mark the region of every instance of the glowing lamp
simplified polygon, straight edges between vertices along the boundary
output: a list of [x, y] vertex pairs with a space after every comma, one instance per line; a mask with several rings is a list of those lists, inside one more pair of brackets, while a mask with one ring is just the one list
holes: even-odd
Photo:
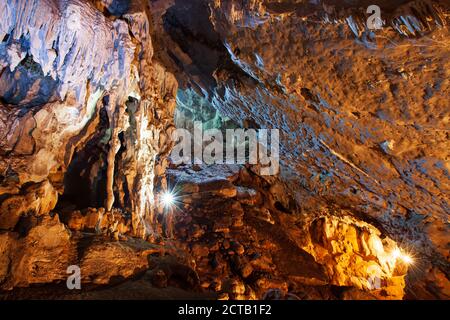
[[401, 257], [402, 261], [406, 264], [412, 264], [413, 262], [413, 261], [412, 257], [406, 254], [403, 254]]
[[409, 255], [403, 252], [398, 248], [395, 248], [391, 253], [391, 255], [395, 262], [398, 259], [402, 260], [402, 262], [409, 265], [410, 264], [414, 263], [414, 262], [413, 258]]
[[174, 195], [170, 192], [167, 192], [163, 194], [161, 198], [161, 201], [165, 207], [170, 207], [174, 204], [175, 200], [175, 199]]

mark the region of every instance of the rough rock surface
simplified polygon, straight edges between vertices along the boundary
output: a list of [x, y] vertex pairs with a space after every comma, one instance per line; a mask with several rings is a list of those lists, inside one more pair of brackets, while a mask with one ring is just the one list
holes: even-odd
[[[114, 205], [133, 213], [132, 228], [135, 233], [145, 237], [152, 233], [153, 191], [156, 165], [164, 166], [164, 157], [170, 149], [167, 131], [172, 127], [177, 85], [174, 77], [156, 62], [152, 61], [152, 48], [149, 23], [144, 6], [138, 1], [129, 4], [126, 11], [116, 16], [107, 17], [88, 1], [37, 1], [1, 2], [2, 20], [0, 27], [0, 59], [1, 77], [0, 86], [2, 100], [0, 134], [2, 138], [0, 159], [2, 207], [1, 219], [9, 222], [5, 229], [12, 228], [20, 215], [29, 210], [39, 215], [54, 208], [59, 195], [62, 201], [78, 199], [80, 207], [104, 207], [109, 211]], [[158, 170], [161, 177], [165, 170]], [[105, 12], [110, 8], [106, 2]]]
[[[67, 267], [74, 264], [83, 268], [83, 286], [116, 285], [119, 293], [132, 287], [138, 297], [174, 295], [234, 299], [347, 299], [450, 298], [449, 225], [448, 219], [450, 186], [449, 163], [449, 3], [442, 0], [380, 1], [385, 27], [376, 31], [367, 30], [365, 11], [369, 1], [155, 0], [112, 1], [108, 0], [10, 0], [0, 2], [0, 281], [1, 297], [18, 298], [42, 294], [27, 287], [38, 285], [59, 286], [62, 298], [95, 298], [95, 293], [68, 294], [64, 287]], [[280, 129], [282, 171], [280, 177], [259, 177], [253, 167], [214, 167], [188, 166], [168, 169], [178, 87], [182, 90], [178, 100], [183, 117], [199, 117], [213, 127], [230, 118], [230, 126]], [[159, 202], [158, 195], [165, 190], [174, 190], [181, 196], [172, 214]], [[409, 251], [416, 263], [408, 268], [394, 254], [398, 248]]]
[[[280, 205], [273, 189], [280, 188], [278, 179], [263, 179], [245, 167], [214, 166], [208, 167], [201, 166], [194, 169], [182, 167], [168, 170], [169, 183], [173, 188], [178, 206], [174, 211], [168, 211], [166, 215], [173, 215], [175, 238], [185, 245], [195, 260], [195, 267], [202, 287], [218, 292], [222, 298], [239, 299], [267, 298], [275, 290], [281, 297], [303, 299], [325, 298], [336, 299], [362, 292], [373, 298], [384, 299], [400, 299], [404, 297], [405, 278], [407, 267], [391, 255], [398, 249], [395, 242], [387, 237], [382, 240], [380, 231], [368, 224], [355, 219], [345, 211], [339, 212], [340, 218], [331, 215], [325, 208], [320, 212], [322, 216], [311, 221], [313, 215], [301, 213], [298, 209], [288, 210]], [[358, 288], [353, 293], [345, 289], [332, 291], [334, 286], [344, 288]]]
[[[10, 289], [14, 287], [25, 287], [34, 284], [40, 284], [66, 279], [66, 271], [73, 253], [70, 238], [70, 231], [58, 220], [58, 216], [51, 217], [47, 215], [37, 221], [24, 221], [22, 230], [28, 234], [24, 237], [17, 233], [11, 232], [2, 233], [0, 243], [1, 247], [1, 264], [0, 285], [2, 289]], [[28, 226], [31, 230], [26, 230]]]
[[[171, 143], [168, 138], [173, 127], [173, 117], [177, 87], [176, 79], [153, 59], [149, 20], [144, 2], [140, 1], [127, 2], [126, 9], [116, 11], [116, 2], [75, 0], [71, 1], [2, 1], [0, 8], [1, 16], [0, 31], [0, 232], [2, 239], [2, 288], [24, 287], [34, 283], [50, 283], [68, 278], [65, 269], [76, 256], [77, 239], [58, 219], [58, 215], [74, 232], [80, 230], [118, 237], [126, 233], [143, 238], [151, 237], [159, 229], [155, 214], [154, 189], [165, 187], [164, 172]], [[130, 250], [121, 248], [118, 244], [97, 247], [90, 244], [83, 265], [94, 274], [96, 261], [103, 261], [103, 265], [118, 263], [117, 267], [93, 282], [105, 283], [109, 278], [118, 276], [129, 277], [143, 264], [132, 257]], [[59, 222], [46, 223], [51, 216]]]
[[314, 1], [222, 1], [177, 1], [166, 9], [163, 28], [169, 35], [171, 46], [155, 52], [161, 56], [175, 56], [182, 86], [186, 84], [207, 95], [221, 114], [244, 126], [249, 123], [256, 128], [280, 128], [283, 179], [291, 184], [292, 196], [308, 211], [310, 200], [347, 209], [355, 216], [377, 226], [398, 243], [414, 252], [419, 262], [409, 288], [410, 297], [448, 297], [449, 259], [449, 143], [448, 133], [449, 117], [449, 35], [448, 26], [450, 9], [447, 1], [385, 1], [381, 3], [382, 17], [386, 23], [382, 30], [372, 31], [365, 26], [367, 2], [362, 1]]

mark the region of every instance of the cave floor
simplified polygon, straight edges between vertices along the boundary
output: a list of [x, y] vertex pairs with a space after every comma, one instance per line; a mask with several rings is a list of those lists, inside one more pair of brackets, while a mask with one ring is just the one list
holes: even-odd
[[102, 287], [69, 291], [65, 284], [56, 285], [56, 284], [25, 288], [14, 289], [13, 291], [0, 293], [0, 300], [95, 300], [199, 300], [208, 300], [217, 298], [217, 294], [208, 292], [204, 293], [187, 290], [174, 286], [169, 286], [165, 288], [158, 288], [152, 285], [148, 278], [148, 274], [145, 273], [132, 279], [128, 279], [115, 284]]
[[103, 235], [74, 228], [80, 228], [80, 218], [75, 222], [65, 221], [71, 230], [71, 243], [74, 249], [70, 260], [81, 268], [82, 290], [68, 290], [66, 286], [66, 275], [61, 275], [60, 279], [49, 284], [34, 284], [29, 287], [0, 292], [0, 299], [60, 299], [64, 300], [95, 299], [264, 299], [341, 299], [345, 298], [372, 299], [371, 294], [349, 287], [339, 287], [331, 285], [323, 266], [317, 263], [311, 255], [302, 249], [300, 228], [295, 227], [300, 215], [297, 208], [289, 208], [289, 202], [273, 199], [273, 182], [255, 178], [250, 171], [238, 166], [208, 167], [193, 166], [168, 170], [169, 186], [175, 197], [175, 207], [164, 213], [163, 236], [153, 243], [121, 234], [120, 240], [111, 238], [111, 234]]

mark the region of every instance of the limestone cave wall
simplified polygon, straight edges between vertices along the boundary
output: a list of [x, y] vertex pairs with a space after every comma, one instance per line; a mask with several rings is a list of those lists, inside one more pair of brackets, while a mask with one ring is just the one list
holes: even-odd
[[[84, 282], [90, 285], [110, 284], [116, 278], [128, 279], [144, 272], [154, 286], [168, 285], [171, 278], [183, 279], [181, 287], [220, 294], [216, 297], [239, 299], [266, 298], [450, 298], [449, 227], [449, 136], [450, 4], [444, 0], [379, 1], [385, 23], [381, 30], [370, 31], [365, 23], [368, 1], [236, 0], [4, 0], [0, 4], [0, 290], [24, 289], [34, 284], [59, 283], [65, 280], [67, 267], [76, 263], [88, 275]], [[281, 174], [273, 177], [261, 177], [254, 166], [207, 168], [200, 166], [172, 166], [170, 158], [177, 105], [182, 124], [201, 118], [207, 126], [280, 129]], [[168, 216], [158, 197], [175, 185], [190, 197], [179, 206], [179, 218]], [[414, 257], [414, 265], [397, 262], [397, 252], [407, 251]], [[285, 263], [291, 252], [297, 267]], [[165, 252], [158, 261], [154, 252]], [[373, 278], [382, 282], [373, 288]], [[165, 254], [178, 258], [176, 264]]]

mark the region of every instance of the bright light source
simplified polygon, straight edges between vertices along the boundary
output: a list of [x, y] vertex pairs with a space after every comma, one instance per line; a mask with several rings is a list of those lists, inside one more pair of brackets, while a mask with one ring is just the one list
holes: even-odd
[[406, 254], [402, 254], [401, 259], [402, 259], [404, 263], [408, 264], [412, 264], [414, 262], [411, 256], [410, 256]]
[[414, 262], [413, 258], [409, 255], [403, 252], [398, 248], [397, 248], [393, 250], [391, 254], [392, 256], [395, 260], [400, 259], [406, 264], [411, 264]]
[[161, 200], [163, 204], [165, 207], [169, 207], [173, 205], [175, 201], [175, 199], [174, 195], [170, 192], [167, 192], [162, 195]]

